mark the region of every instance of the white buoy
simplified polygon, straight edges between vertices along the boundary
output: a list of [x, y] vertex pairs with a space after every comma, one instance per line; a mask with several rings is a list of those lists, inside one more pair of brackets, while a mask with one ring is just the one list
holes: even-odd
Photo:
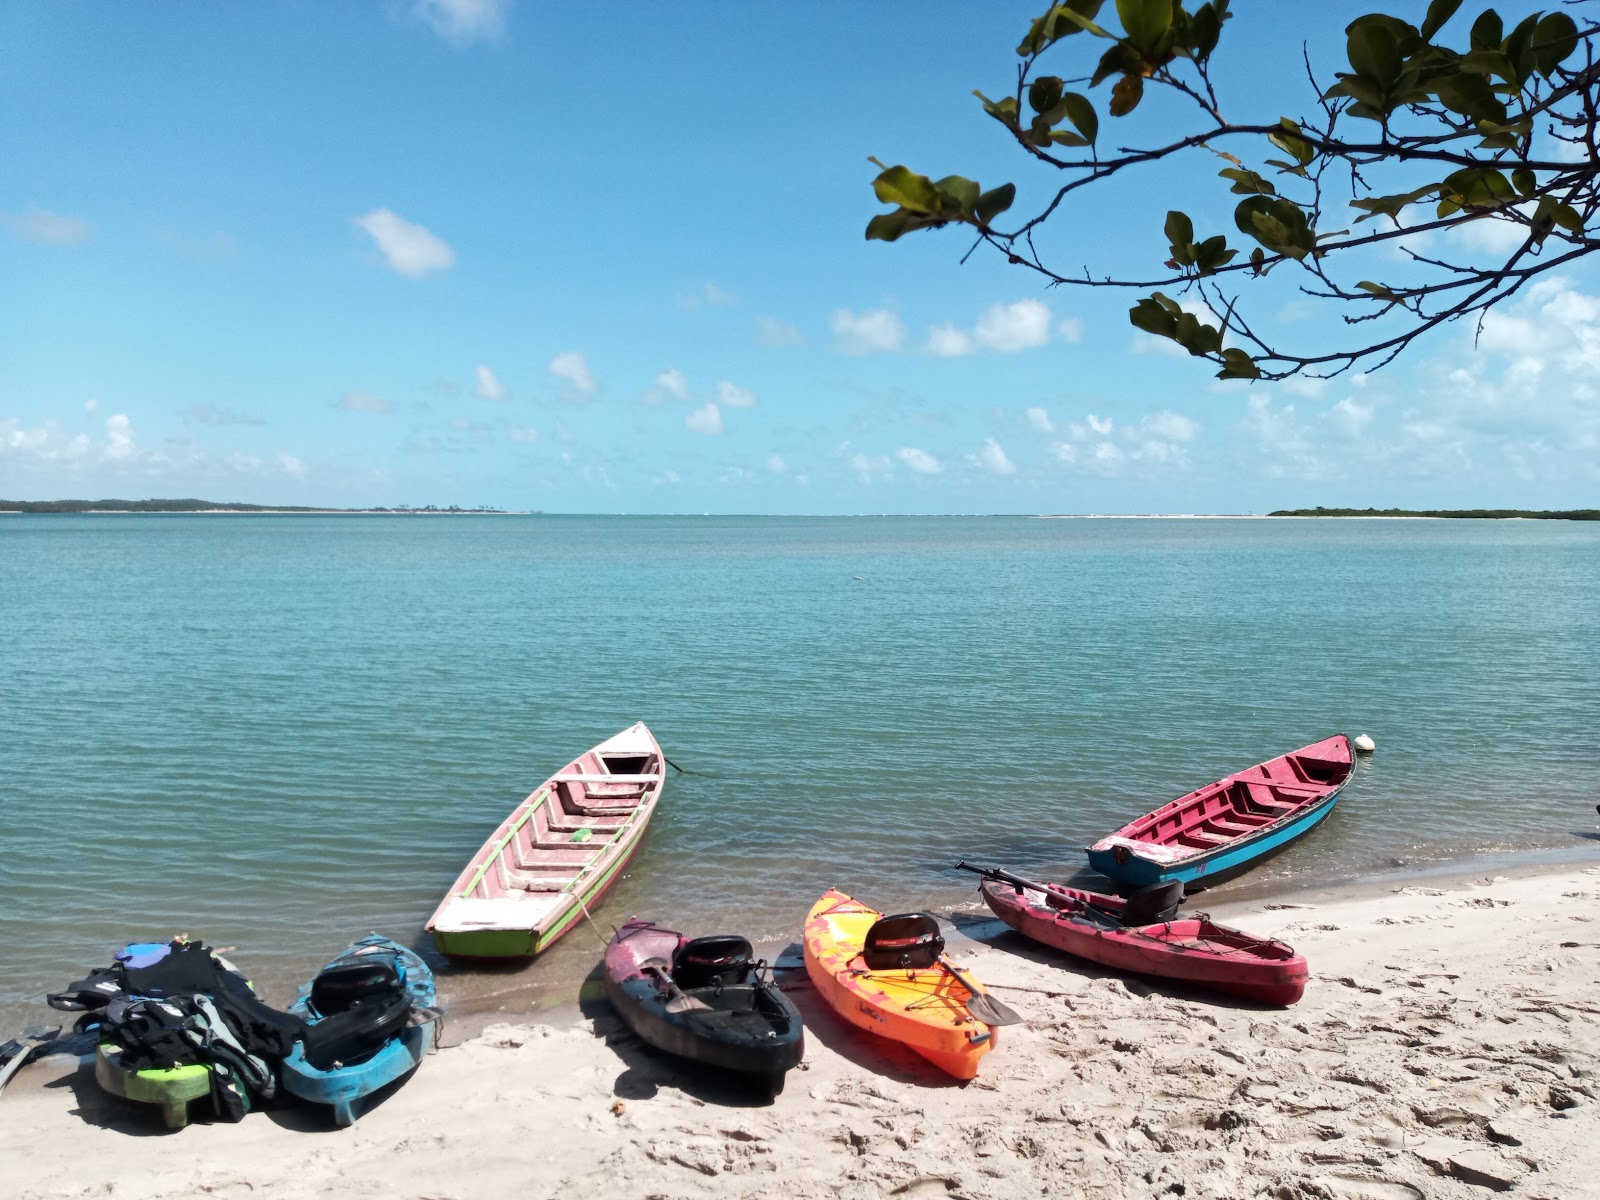
[[1356, 751], [1362, 753], [1372, 753], [1375, 749], [1375, 744], [1373, 740], [1369, 735], [1363, 734], [1356, 736], [1353, 740], [1353, 746]]

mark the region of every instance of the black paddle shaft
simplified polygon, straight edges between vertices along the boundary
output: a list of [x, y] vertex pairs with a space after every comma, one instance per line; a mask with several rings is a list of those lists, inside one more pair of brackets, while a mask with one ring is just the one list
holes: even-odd
[[975, 866], [959, 860], [955, 865], [957, 869], [963, 869], [980, 875], [986, 878], [1011, 884], [1019, 889], [1024, 888], [1045, 892], [1049, 890], [1046, 884], [1026, 879], [999, 868]]

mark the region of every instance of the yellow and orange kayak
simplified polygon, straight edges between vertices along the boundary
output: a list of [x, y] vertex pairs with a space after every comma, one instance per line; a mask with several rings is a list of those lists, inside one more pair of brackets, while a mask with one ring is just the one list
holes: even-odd
[[880, 912], [832, 888], [821, 897], [808, 915], [803, 935], [804, 959], [810, 980], [829, 1005], [845, 1019], [865, 1030], [901, 1042], [957, 1079], [975, 1078], [980, 1059], [996, 1045], [998, 1030], [969, 1013], [967, 1002], [983, 988], [965, 969], [959, 978], [939, 961], [928, 967], [869, 970], [861, 956], [869, 929], [883, 916]]

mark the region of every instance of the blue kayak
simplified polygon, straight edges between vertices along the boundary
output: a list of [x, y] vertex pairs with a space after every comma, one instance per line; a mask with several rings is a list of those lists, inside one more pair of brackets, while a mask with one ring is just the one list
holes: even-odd
[[303, 986], [289, 1011], [305, 1020], [306, 1031], [282, 1062], [282, 1084], [287, 1091], [303, 1100], [331, 1106], [335, 1124], [344, 1128], [355, 1122], [357, 1102], [414, 1070], [434, 1040], [439, 1018], [433, 973], [413, 951], [375, 933], [354, 943]]

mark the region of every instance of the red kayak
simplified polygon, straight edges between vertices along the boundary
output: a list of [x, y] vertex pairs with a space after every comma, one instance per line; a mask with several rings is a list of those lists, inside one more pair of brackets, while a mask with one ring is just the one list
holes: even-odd
[[[1184, 915], [1174, 912], [1182, 892], [1176, 887], [1148, 890], [1168, 892], [1168, 896], [1121, 897], [1025, 880], [1002, 871], [959, 865], [986, 876], [980, 888], [989, 908], [1010, 927], [1036, 941], [1118, 970], [1166, 978], [1272, 1005], [1289, 1006], [1301, 998], [1309, 975], [1306, 959], [1284, 943], [1215, 924], [1203, 915]], [[1148, 903], [1171, 898], [1171, 907], [1148, 912]]]

